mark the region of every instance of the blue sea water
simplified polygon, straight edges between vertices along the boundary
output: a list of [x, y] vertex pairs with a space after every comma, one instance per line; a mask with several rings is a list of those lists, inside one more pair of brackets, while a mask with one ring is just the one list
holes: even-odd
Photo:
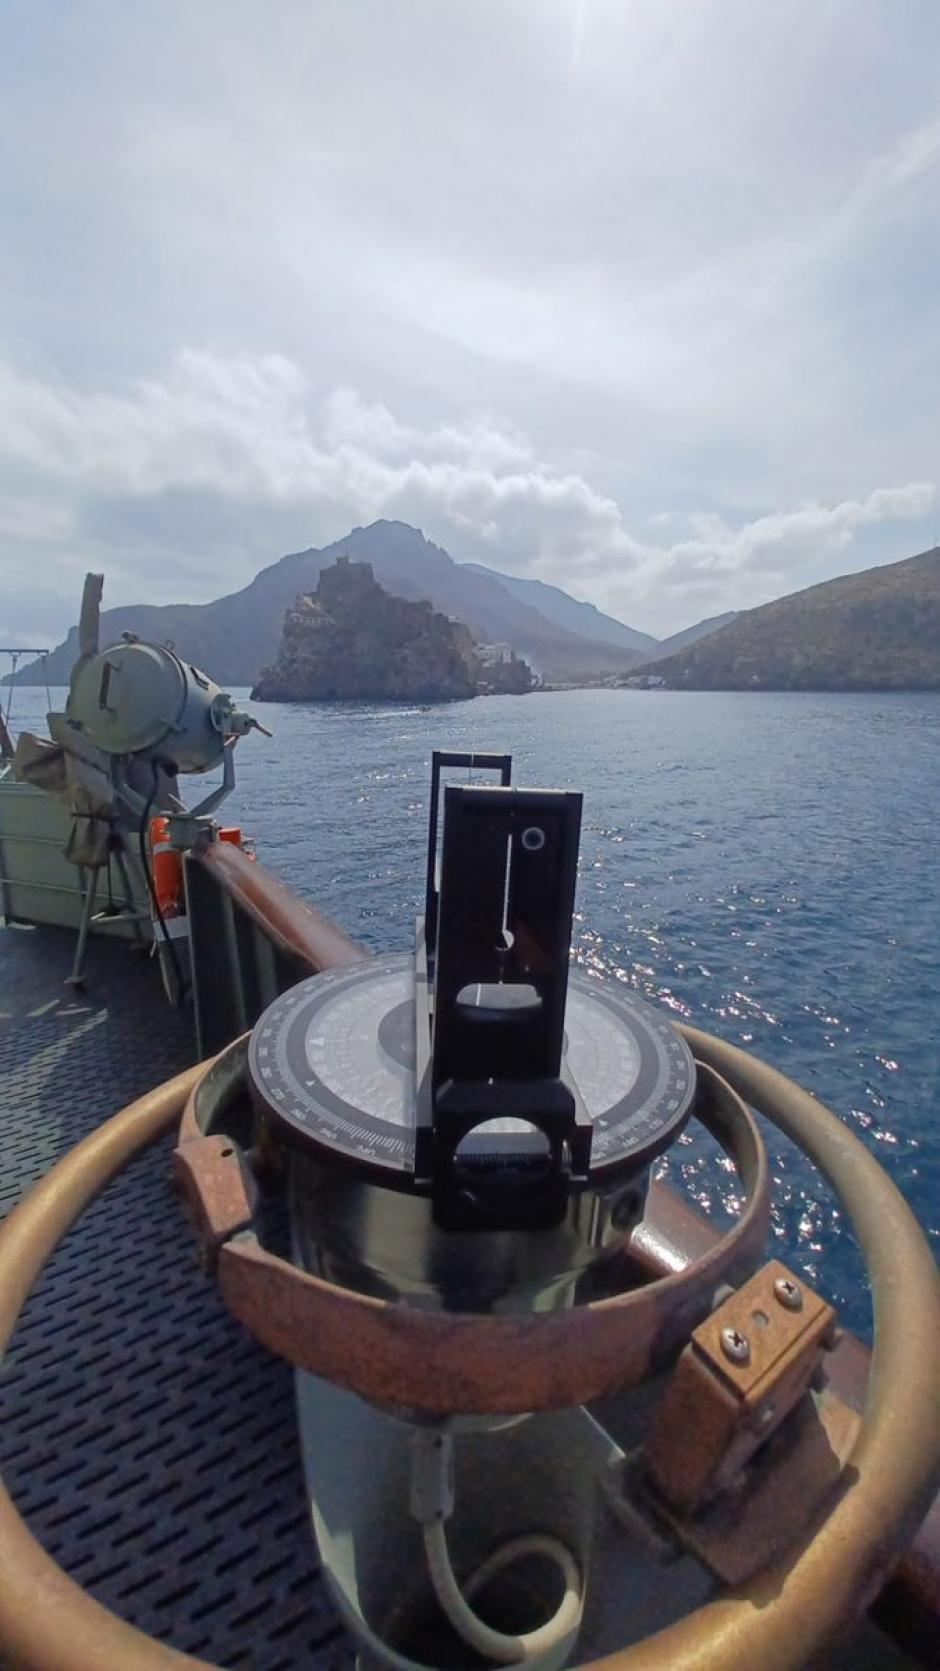
[[[889, 1171], [938, 1245], [940, 1228], [940, 696], [577, 691], [419, 708], [362, 705], [256, 706], [274, 740], [253, 736], [238, 747], [238, 787], [224, 814], [254, 837], [262, 861], [376, 952], [406, 947], [422, 900], [430, 752], [437, 747], [513, 752], [516, 783], [583, 790], [585, 810], [573, 954], [589, 970], [630, 983], [680, 1017], [754, 1050], [834, 1107]], [[838, 1304], [852, 1327], [868, 1332], [869, 1310], [857, 1252], [826, 1184], [791, 1146], [764, 1127], [773, 1161], [775, 1248]], [[690, 1131], [665, 1165], [670, 1179], [706, 1211], [718, 1215], [737, 1206], [736, 1177], [707, 1139]], [[22, 690], [16, 697], [21, 722], [45, 710], [42, 693]]]

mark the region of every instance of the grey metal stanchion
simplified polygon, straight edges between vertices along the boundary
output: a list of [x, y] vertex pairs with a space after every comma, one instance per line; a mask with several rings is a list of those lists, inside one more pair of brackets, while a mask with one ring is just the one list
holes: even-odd
[[[141, 927], [145, 912], [137, 905], [128, 861], [132, 857], [121, 835], [120, 844], [115, 851], [115, 861], [120, 874], [125, 894], [125, 911], [132, 921], [137, 949], [145, 949], [148, 943]], [[138, 860], [137, 867], [141, 872], [142, 881], [146, 892], [146, 878]]]
[[65, 984], [80, 988], [84, 985], [84, 963], [97, 886], [97, 870], [92, 868], [88, 872], [88, 878], [83, 898], [82, 911], [72, 972], [66, 979]]

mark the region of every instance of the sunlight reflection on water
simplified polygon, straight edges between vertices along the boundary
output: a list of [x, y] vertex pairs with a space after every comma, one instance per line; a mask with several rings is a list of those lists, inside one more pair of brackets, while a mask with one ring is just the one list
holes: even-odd
[[[239, 784], [225, 814], [253, 835], [263, 861], [375, 951], [405, 947], [422, 900], [429, 751], [434, 747], [512, 751], [516, 782], [583, 790], [585, 798], [574, 956], [586, 972], [629, 982], [674, 1014], [762, 1054], [834, 1107], [887, 1167], [935, 1237], [940, 1236], [940, 1030], [940, 891], [936, 871], [940, 695], [669, 694], [595, 691], [484, 699], [446, 707], [258, 707], [275, 739], [252, 737], [238, 748]], [[844, 1308], [853, 1327], [867, 1327], [868, 1306], [859, 1286], [859, 1262], [828, 1189], [790, 1145], [768, 1130], [776, 1195], [773, 1229], [777, 1247]], [[720, 1164], [711, 1140], [690, 1132], [661, 1167], [707, 1212], [735, 1211], [739, 1201], [735, 1175]], [[13, 718], [41, 722], [44, 694], [18, 690]]]

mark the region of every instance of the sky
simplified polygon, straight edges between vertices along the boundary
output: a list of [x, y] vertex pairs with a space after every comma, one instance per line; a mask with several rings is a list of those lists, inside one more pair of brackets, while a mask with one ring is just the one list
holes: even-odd
[[412, 521], [456, 558], [555, 583], [653, 634], [933, 546], [940, 537], [940, 77], [940, 8], [934, 0], [138, 0], [0, 0], [0, 643], [54, 644], [75, 618], [85, 569], [106, 572], [105, 603], [200, 601], [237, 589], [283, 553], [329, 542], [380, 516]]

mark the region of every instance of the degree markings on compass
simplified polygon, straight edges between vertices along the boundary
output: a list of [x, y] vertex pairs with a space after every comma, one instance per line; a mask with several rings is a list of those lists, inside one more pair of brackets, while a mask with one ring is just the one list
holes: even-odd
[[[298, 987], [265, 1021], [262, 1034], [278, 1033], [270, 1054], [277, 1059], [277, 1071], [268, 1069], [266, 1046], [259, 1041], [254, 1068], [270, 1096], [270, 1082], [287, 1086], [289, 1095], [275, 1098], [282, 1119], [292, 1114], [302, 1129], [363, 1158], [386, 1158], [389, 1164], [405, 1165], [412, 1148], [413, 1070], [389, 1050], [382, 1022], [410, 993], [411, 968], [403, 957], [400, 968], [379, 975], [331, 978], [315, 994]], [[565, 1053], [586, 1109], [597, 1127], [596, 1154], [606, 1169], [619, 1153], [637, 1148], [665, 1123], [672, 1124], [689, 1093], [688, 1053], [670, 1022], [651, 1013], [638, 995], [581, 988], [576, 976], [570, 990]]]

